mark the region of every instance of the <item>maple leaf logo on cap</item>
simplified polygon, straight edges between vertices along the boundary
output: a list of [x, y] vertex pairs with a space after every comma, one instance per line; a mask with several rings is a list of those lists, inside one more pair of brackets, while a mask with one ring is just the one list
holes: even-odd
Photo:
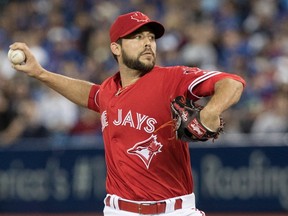
[[136, 20], [138, 22], [148, 22], [150, 20], [149, 17], [144, 14], [140, 12], [135, 12], [132, 16], [131, 14], [131, 19], [134, 20]]
[[164, 34], [165, 30], [162, 24], [156, 21], [151, 20], [148, 16], [139, 11], [134, 11], [136, 12], [132, 12], [118, 16], [117, 18], [112, 25], [110, 29], [110, 41], [115, 43], [118, 39], [128, 35], [129, 34], [135, 31], [141, 27], [149, 24], [149, 27], [151, 30], [155, 35], [155, 39], [159, 38]]

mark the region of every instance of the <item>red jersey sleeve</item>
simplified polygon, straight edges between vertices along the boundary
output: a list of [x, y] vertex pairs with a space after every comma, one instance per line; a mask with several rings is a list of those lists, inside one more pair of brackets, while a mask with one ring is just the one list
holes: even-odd
[[233, 74], [225, 73], [226, 72], [221, 72], [215, 76], [211, 77], [195, 86], [191, 89], [191, 93], [199, 97], [203, 97], [212, 95], [214, 92], [214, 86], [216, 82], [222, 79], [228, 78], [236, 80], [242, 83], [245, 88], [246, 83], [244, 79], [237, 75]]
[[99, 103], [99, 97], [100, 85], [96, 85], [96, 84], [92, 86], [89, 94], [88, 104], [88, 108], [97, 112], [100, 112]]
[[[216, 82], [220, 80], [225, 78], [229, 78], [237, 80], [245, 86], [245, 81], [241, 77], [237, 75], [219, 71], [215, 71], [203, 70], [196, 67], [191, 67], [179, 66], [173, 68], [173, 72], [169, 73], [170, 81], [172, 88], [170, 89], [176, 89], [176, 95], [185, 95], [193, 100], [197, 100], [203, 97], [211, 96], [214, 92], [214, 86]], [[176, 88], [173, 88], [173, 84], [174, 86]]]

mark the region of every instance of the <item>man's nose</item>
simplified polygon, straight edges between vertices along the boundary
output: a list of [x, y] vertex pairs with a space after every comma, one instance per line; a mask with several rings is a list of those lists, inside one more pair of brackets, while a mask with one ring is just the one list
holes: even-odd
[[151, 47], [151, 40], [147, 37], [146, 36], [144, 43], [145, 43], [145, 47]]
[[146, 36], [144, 37], [145, 47], [148, 43], [150, 46], [152, 39], [149, 37], [151, 36]]

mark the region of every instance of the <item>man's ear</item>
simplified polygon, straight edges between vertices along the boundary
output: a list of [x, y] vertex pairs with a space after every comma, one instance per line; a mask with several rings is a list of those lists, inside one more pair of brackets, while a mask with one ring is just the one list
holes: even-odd
[[113, 42], [110, 44], [110, 48], [113, 54], [117, 56], [119, 56], [121, 52], [120, 49], [120, 45], [118, 44], [119, 43]]

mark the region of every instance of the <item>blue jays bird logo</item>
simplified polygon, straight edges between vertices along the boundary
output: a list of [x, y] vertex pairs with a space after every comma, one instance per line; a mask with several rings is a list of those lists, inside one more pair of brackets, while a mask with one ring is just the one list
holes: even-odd
[[131, 148], [127, 150], [127, 153], [130, 154], [138, 156], [144, 163], [147, 169], [148, 169], [152, 159], [156, 154], [161, 152], [161, 149], [163, 145], [159, 142], [157, 140], [157, 135], [152, 135], [151, 137], [146, 140], [137, 143]]

